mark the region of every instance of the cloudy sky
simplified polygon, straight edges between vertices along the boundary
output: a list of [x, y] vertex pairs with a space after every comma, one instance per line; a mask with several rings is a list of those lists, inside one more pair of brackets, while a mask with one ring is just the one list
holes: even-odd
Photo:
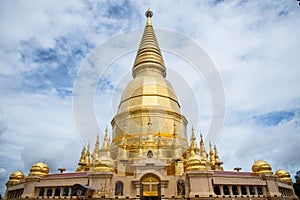
[[[65, 167], [69, 171], [75, 171], [82, 147], [89, 140], [92, 147], [97, 131], [87, 133], [93, 138], [85, 138], [85, 133], [79, 132], [73, 112], [73, 90], [78, 71], [93, 50], [116, 35], [138, 29], [143, 29], [145, 22], [144, 11], [150, 6], [154, 13], [153, 24], [158, 28], [175, 31], [186, 36], [203, 48], [215, 65], [222, 79], [226, 98], [226, 116], [224, 126], [216, 143], [225, 169], [230, 170], [239, 165], [245, 171], [251, 171], [253, 160], [264, 159], [270, 163], [274, 172], [280, 168], [286, 169], [293, 176], [300, 167], [300, 84], [300, 7], [296, 0], [234, 1], [227, 0], [187, 1], [102, 1], [94, 0], [40, 1], [0, 0], [0, 7], [0, 131], [0, 194], [4, 194], [6, 181], [13, 171], [20, 170], [27, 175], [32, 164], [38, 161], [45, 161], [55, 173], [58, 167]], [[182, 111], [190, 122], [188, 133], [193, 125], [199, 138], [200, 131], [206, 136], [212, 116], [212, 103], [205, 79], [201, 76], [195, 77], [190, 63], [179, 56], [164, 50], [163, 54], [168, 70], [168, 78], [174, 87], [182, 106]], [[94, 96], [94, 106], [99, 128], [103, 131], [106, 126], [110, 127], [110, 121], [116, 112], [122, 90], [130, 78], [130, 73], [135, 53], [129, 52], [112, 62], [106, 69], [105, 74], [99, 79]], [[86, 132], [91, 131], [87, 119]], [[191, 101], [190, 92], [193, 97]]]

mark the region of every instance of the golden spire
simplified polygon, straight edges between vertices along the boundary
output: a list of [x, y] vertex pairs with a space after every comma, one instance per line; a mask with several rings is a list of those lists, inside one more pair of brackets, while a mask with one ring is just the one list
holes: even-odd
[[192, 135], [191, 139], [190, 150], [192, 150], [192, 148], [195, 152], [196, 154], [196, 151], [198, 148], [196, 141], [195, 132], [194, 134], [194, 129], [192, 126]]
[[86, 150], [86, 147], [84, 146], [81, 153], [80, 163], [85, 163], [85, 159], [86, 155], [85, 157]]
[[203, 140], [203, 136], [201, 132], [200, 134], [200, 154], [201, 158], [205, 160], [206, 162], [207, 160], [207, 154], [205, 149], [205, 145]]
[[97, 134], [96, 138], [95, 149], [99, 149], [99, 134]]
[[114, 171], [113, 166], [113, 160], [111, 157], [111, 155], [109, 145], [109, 141], [108, 130], [106, 127], [103, 143], [101, 149], [99, 149], [99, 135], [97, 135], [97, 138], [93, 155], [93, 167], [91, 171], [98, 172], [107, 171], [112, 172]]
[[211, 169], [214, 170], [215, 168], [215, 158], [211, 143], [209, 141], [210, 150], [210, 154], [209, 152], [210, 156], [210, 161]]
[[149, 7], [148, 9], [145, 13], [146, 18], [147, 16], [147, 21], [146, 26], [152, 26], [151, 18], [153, 15], [153, 13], [150, 9]]
[[152, 26], [151, 18], [153, 15], [152, 10], [148, 9], [145, 14], [147, 18], [147, 20], [143, 35], [140, 44], [133, 67], [132, 74], [134, 78], [140, 74], [147, 75], [161, 76], [166, 77], [166, 70], [161, 52], [155, 35], [154, 30]]
[[88, 144], [85, 156], [85, 165], [86, 163], [85, 167], [85, 171], [89, 171], [90, 167], [90, 143], [88, 143]]
[[219, 159], [218, 152], [215, 144], [214, 146], [214, 150], [215, 162], [219, 162]]
[[82, 150], [80, 159], [78, 163], [78, 167], [76, 171], [78, 172], [83, 171], [85, 170], [86, 162], [85, 163], [86, 159], [86, 150], [85, 145]]
[[108, 128], [106, 127], [104, 139], [102, 147], [102, 150], [105, 150], [103, 149], [108, 150], [109, 148], [109, 141], [108, 132]]
[[180, 150], [179, 146], [178, 135], [176, 125], [174, 120], [174, 129], [173, 136], [174, 136], [172, 144], [172, 159], [176, 160], [180, 159], [181, 155], [180, 154]]
[[94, 160], [98, 158], [99, 154], [99, 136], [97, 133], [96, 140], [94, 150], [92, 156], [92, 160], [94, 163]]
[[204, 145], [202, 133], [200, 133], [200, 150], [201, 154], [206, 153], [205, 149], [205, 145]]
[[214, 149], [215, 163], [215, 170], [218, 170], [223, 171], [223, 168], [222, 165], [224, 163], [219, 160], [218, 152], [216, 146], [217, 145], [214, 145]]
[[201, 132], [200, 134], [200, 146], [203, 146], [204, 148], [203, 136]]

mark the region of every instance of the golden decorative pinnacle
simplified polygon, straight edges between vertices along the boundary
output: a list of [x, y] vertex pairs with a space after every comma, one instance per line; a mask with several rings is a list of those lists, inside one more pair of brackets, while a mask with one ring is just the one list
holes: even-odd
[[197, 140], [196, 139], [194, 131], [194, 128], [192, 126], [192, 136], [191, 140], [193, 141]]
[[149, 7], [148, 9], [145, 13], [146, 18], [147, 16], [147, 21], [146, 26], [152, 26], [151, 18], [153, 15], [153, 13], [150, 9]]
[[165, 68], [163, 59], [152, 25], [151, 18], [153, 15], [152, 10], [151, 12], [149, 8], [145, 14], [147, 18], [147, 20], [143, 35], [140, 44], [133, 67], [132, 74], [134, 78], [139, 75], [152, 74], [150, 75], [161, 76], [166, 77], [166, 68]]

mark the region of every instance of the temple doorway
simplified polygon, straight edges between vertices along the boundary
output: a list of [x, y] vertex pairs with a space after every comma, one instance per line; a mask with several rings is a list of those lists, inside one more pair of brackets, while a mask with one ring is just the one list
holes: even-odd
[[150, 173], [149, 174], [145, 174], [140, 180], [140, 182], [141, 200], [161, 200], [161, 183], [160, 179], [157, 175]]

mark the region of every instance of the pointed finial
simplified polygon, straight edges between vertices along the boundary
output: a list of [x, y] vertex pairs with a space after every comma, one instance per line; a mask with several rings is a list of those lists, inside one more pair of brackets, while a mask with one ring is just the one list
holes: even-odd
[[151, 18], [153, 14], [151, 10], [149, 9], [148, 9], [145, 14], [146, 14], [147, 20], [143, 35], [141, 40], [137, 54], [135, 60], [132, 71], [132, 75], [134, 79], [135, 77], [140, 76], [144, 76], [145, 74], [150, 75], [161, 76], [165, 78], [166, 76], [166, 69], [160, 49], [155, 34], [154, 30], [152, 25]]
[[97, 134], [96, 139], [95, 147], [99, 147], [99, 134]]
[[195, 141], [196, 139], [194, 131], [194, 128], [192, 126], [192, 141]]
[[218, 162], [219, 162], [219, 157], [216, 145], [214, 145], [214, 151], [215, 161]]
[[84, 163], [85, 161], [86, 151], [86, 147], [84, 146], [81, 153], [80, 163]]
[[88, 143], [87, 150], [89, 153], [90, 149], [90, 141]]
[[150, 9], [149, 7], [148, 9], [145, 13], [146, 18], [147, 16], [147, 21], [146, 26], [152, 26], [151, 18], [153, 15], [153, 13]]
[[218, 152], [215, 144], [214, 147], [214, 151], [215, 157], [218, 157]]

